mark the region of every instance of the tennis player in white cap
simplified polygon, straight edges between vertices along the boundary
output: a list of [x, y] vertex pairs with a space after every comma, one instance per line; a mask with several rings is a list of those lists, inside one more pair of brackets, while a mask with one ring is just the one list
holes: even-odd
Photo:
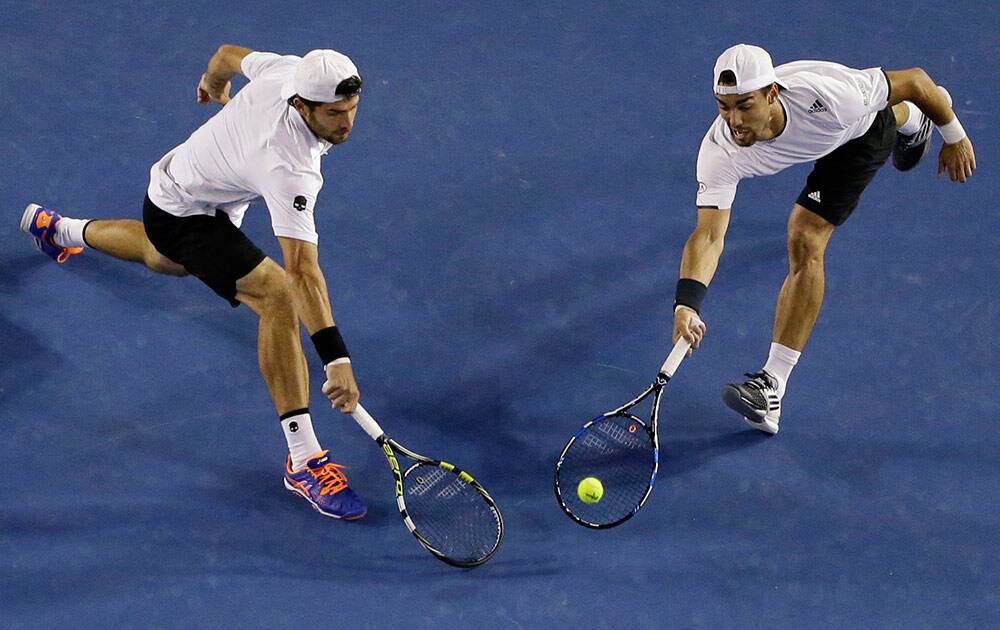
[[945, 140], [938, 159], [938, 174], [947, 173], [952, 181], [965, 182], [976, 168], [973, 147], [951, 107], [951, 96], [919, 68], [888, 72], [878, 68], [859, 70], [824, 61], [798, 61], [773, 67], [770, 55], [761, 47], [739, 44], [726, 50], [715, 63], [712, 86], [719, 114], [703, 139], [697, 161], [697, 225], [684, 247], [675, 300], [674, 339], [684, 336], [697, 348], [707, 329], [700, 317], [701, 305], [719, 262], [738, 183], [744, 178], [774, 174], [793, 164], [816, 162], [789, 216], [787, 227], [789, 271], [778, 297], [769, 355], [761, 370], [747, 374], [748, 380], [724, 386], [723, 400], [753, 427], [768, 433], [778, 433], [782, 399], [791, 371], [796, 364], [815, 324], [824, 295], [824, 252], [833, 233], [853, 212], [864, 189], [891, 154], [897, 170], [911, 170], [928, 150], [935, 125]]
[[[221, 110], [152, 167], [141, 221], [72, 219], [33, 203], [22, 214], [21, 226], [44, 252], [61, 263], [89, 247], [124, 260], [140, 262], [155, 271], [176, 276], [194, 275], [234, 307], [244, 303], [259, 315], [258, 363], [275, 405], [290, 450], [285, 472], [285, 487], [306, 499], [318, 512], [334, 518], [357, 519], [365, 515], [367, 507], [350, 488], [341, 466], [332, 462], [315, 437], [309, 412], [309, 378], [299, 330], [300, 318], [310, 335], [325, 368], [324, 392], [343, 413], [352, 411], [360, 398], [345, 343], [334, 321], [325, 278], [319, 265], [314, 210], [322, 186], [321, 159], [333, 145], [347, 141], [354, 123], [362, 86], [361, 75], [349, 57], [332, 50], [315, 50], [300, 58], [223, 45], [212, 57], [197, 87], [197, 102], [224, 104]], [[265, 255], [239, 228], [250, 202], [264, 200], [283, 255], [284, 268]], [[231, 99], [231, 78], [241, 72], [250, 82]]]

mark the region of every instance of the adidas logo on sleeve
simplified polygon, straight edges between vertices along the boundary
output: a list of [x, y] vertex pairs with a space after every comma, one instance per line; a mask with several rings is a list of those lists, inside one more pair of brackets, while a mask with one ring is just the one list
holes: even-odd
[[807, 197], [812, 200], [818, 203], [821, 203], [821, 196], [820, 191], [815, 191], [808, 194]]
[[809, 108], [807, 111], [810, 114], [820, 113], [828, 111], [826, 107], [817, 99]]

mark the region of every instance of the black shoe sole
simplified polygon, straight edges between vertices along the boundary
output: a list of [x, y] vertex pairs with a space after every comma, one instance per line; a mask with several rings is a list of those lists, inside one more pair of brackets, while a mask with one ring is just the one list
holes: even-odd
[[906, 150], [901, 150], [893, 149], [892, 158], [893, 167], [897, 170], [903, 172], [913, 169], [923, 158], [929, 150], [931, 143], [929, 137], [923, 144], [918, 147], [912, 147]]

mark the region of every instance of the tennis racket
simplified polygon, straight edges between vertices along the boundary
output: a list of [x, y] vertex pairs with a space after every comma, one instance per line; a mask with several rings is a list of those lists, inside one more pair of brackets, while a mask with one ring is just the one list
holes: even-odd
[[[628, 520], [640, 510], [650, 495], [656, 479], [659, 457], [658, 426], [660, 405], [663, 388], [673, 375], [690, 347], [690, 343], [681, 336], [661, 367], [655, 381], [640, 394], [625, 404], [595, 417], [578, 430], [565, 446], [556, 464], [555, 475], [555, 494], [561, 508], [574, 522], [590, 528], [603, 529], [614, 527]], [[597, 497], [591, 494], [586, 502], [579, 496], [578, 487], [585, 478], [597, 478], [603, 487], [603, 496]], [[652, 405], [648, 423], [633, 412], [636, 406], [652, 395]], [[586, 487], [582, 493], [587, 496]]]
[[[381, 446], [393, 472], [397, 506], [406, 526], [423, 547], [443, 562], [458, 567], [475, 567], [488, 561], [498, 550], [504, 534], [503, 519], [497, 506], [487, 491], [468, 473], [447, 462], [434, 459], [413, 452], [386, 435], [371, 415], [359, 404], [351, 415], [367, 434]], [[402, 472], [398, 455], [406, 456], [413, 462]]]

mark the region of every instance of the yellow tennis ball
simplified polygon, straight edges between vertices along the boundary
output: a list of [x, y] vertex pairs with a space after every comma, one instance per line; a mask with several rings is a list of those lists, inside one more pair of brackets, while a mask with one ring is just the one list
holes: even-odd
[[578, 495], [581, 501], [590, 504], [596, 503], [601, 500], [604, 490], [603, 485], [600, 480], [594, 477], [587, 477], [580, 481], [577, 490]]

